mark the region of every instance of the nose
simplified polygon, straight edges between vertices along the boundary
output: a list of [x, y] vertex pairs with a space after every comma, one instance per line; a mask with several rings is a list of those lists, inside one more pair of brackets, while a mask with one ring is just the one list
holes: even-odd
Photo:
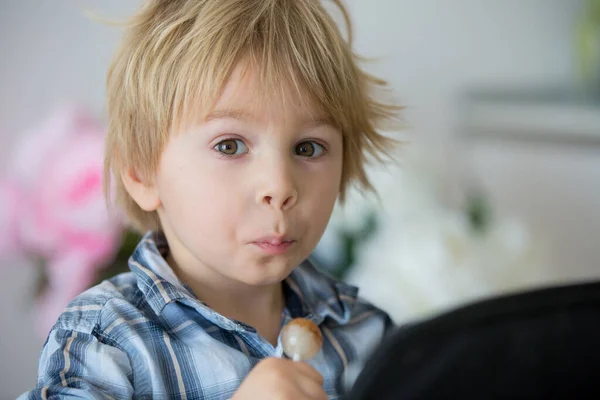
[[298, 199], [298, 192], [296, 188], [293, 170], [292, 161], [280, 159], [275, 162], [265, 163], [259, 176], [261, 176], [260, 187], [257, 193], [257, 203], [279, 210], [284, 211], [288, 210], [296, 204]]

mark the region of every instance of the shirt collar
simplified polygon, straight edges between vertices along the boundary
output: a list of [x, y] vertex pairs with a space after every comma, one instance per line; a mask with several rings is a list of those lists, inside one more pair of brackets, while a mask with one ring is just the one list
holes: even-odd
[[352, 309], [356, 301], [358, 290], [357, 288], [339, 281], [319, 270], [313, 258], [310, 257], [295, 268], [285, 281], [285, 282], [294, 293], [299, 298], [311, 318], [319, 325], [327, 317], [333, 318], [337, 323], [343, 324], [349, 321]]
[[[238, 322], [228, 319], [212, 310], [197, 299], [189, 288], [179, 280], [165, 259], [169, 250], [165, 235], [159, 232], [148, 232], [141, 240], [129, 260], [129, 266], [137, 279], [137, 285], [152, 309], [157, 315], [161, 315], [166, 306], [172, 302], [179, 301], [195, 308], [206, 318], [225, 329], [232, 330], [248, 330], [247, 326]], [[357, 297], [358, 289], [353, 286], [340, 282], [320, 271], [315, 265], [314, 261], [310, 257], [293, 270], [284, 283], [286, 290], [286, 304], [291, 305], [292, 300], [299, 305], [306, 317], [311, 319], [319, 325], [325, 318], [329, 317], [341, 324], [348, 322]]]
[[137, 279], [137, 286], [144, 296], [152, 309], [157, 315], [161, 314], [166, 305], [174, 301], [190, 297], [193, 297], [192, 293], [178, 278], [165, 260], [169, 250], [166, 239], [162, 233], [152, 231], [145, 234], [138, 244], [128, 262], [130, 270], [133, 272]]

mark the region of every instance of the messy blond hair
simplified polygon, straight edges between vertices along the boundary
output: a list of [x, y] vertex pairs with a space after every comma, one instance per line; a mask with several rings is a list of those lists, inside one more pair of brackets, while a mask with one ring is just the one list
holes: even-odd
[[[346, 23], [347, 39], [343, 37], [333, 19], [318, 0], [148, 0], [126, 24], [125, 35], [110, 67], [107, 79], [107, 107], [109, 123], [106, 144], [104, 180], [107, 196], [113, 195], [134, 228], [141, 232], [161, 228], [157, 213], [142, 210], [127, 192], [120, 177], [122, 172], [132, 168], [142, 181], [152, 181], [166, 141], [177, 125], [199, 116], [197, 110], [208, 111], [214, 105], [233, 69], [242, 59], [249, 60], [260, 74], [265, 91], [276, 91], [290, 86], [322, 109], [343, 134], [343, 167], [340, 195], [342, 202], [349, 183], [356, 183], [365, 190], [373, 190], [365, 171], [365, 165], [370, 156], [380, 160], [396, 142], [376, 131], [396, 116], [398, 107], [377, 100], [376, 91], [387, 84], [359, 69], [357, 56], [351, 51], [351, 30], [348, 14], [340, 0], [331, 0], [339, 9]], [[115, 178], [111, 194], [108, 189], [111, 178]]]

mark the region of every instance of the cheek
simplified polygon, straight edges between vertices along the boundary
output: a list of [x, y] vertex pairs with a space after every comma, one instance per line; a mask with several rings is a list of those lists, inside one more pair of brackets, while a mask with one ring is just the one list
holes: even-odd
[[341, 177], [341, 160], [332, 160], [332, 162], [317, 169], [306, 177], [304, 184], [304, 195], [309, 197], [310, 213], [323, 227], [327, 224], [332, 209], [338, 196]]
[[323, 200], [335, 201], [339, 192], [342, 172], [342, 162], [341, 157], [332, 158], [322, 165], [319, 165], [311, 171], [309, 184], [312, 188], [311, 191], [315, 194], [323, 198]]
[[190, 225], [198, 231], [210, 230], [213, 234], [220, 230], [227, 230], [230, 225], [229, 221], [235, 221], [240, 211], [240, 183], [234, 180], [240, 179], [239, 174], [231, 174], [229, 170], [211, 161], [195, 157], [194, 159], [176, 164], [171, 169], [165, 169], [161, 194], [164, 207], [172, 222], [181, 226]]

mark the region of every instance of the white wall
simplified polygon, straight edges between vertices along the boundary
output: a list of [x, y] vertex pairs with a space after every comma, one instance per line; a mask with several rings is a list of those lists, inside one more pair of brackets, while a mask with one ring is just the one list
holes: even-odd
[[580, 2], [569, 0], [445, 0], [403, 1], [395, 0], [355, 1], [350, 2], [356, 29], [356, 46], [359, 52], [379, 60], [369, 65], [371, 70], [388, 79], [401, 102], [408, 107], [406, 114], [415, 127], [414, 140], [427, 142], [427, 147], [443, 158], [448, 155], [447, 146], [455, 123], [456, 93], [465, 87], [479, 84], [503, 86], [558, 84], [572, 80], [574, 73], [572, 37], [574, 19], [580, 7]]
[[[114, 47], [118, 39], [118, 31], [90, 20], [81, 10], [91, 7], [110, 16], [122, 16], [134, 8], [136, 1], [111, 0], [78, 2], [73, 0], [2, 0], [0, 8], [0, 159], [3, 163], [11, 145], [25, 129], [34, 126], [59, 103], [70, 101], [79, 101], [87, 104], [100, 115], [103, 110], [105, 73]], [[34, 289], [35, 269], [26, 262], [0, 262], [0, 400], [13, 398], [35, 384], [37, 360], [43, 341], [35, 335], [30, 311], [32, 295]]]
[[[427, 145], [433, 157], [443, 165], [452, 165], [452, 128], [455, 123], [455, 95], [465, 84], [480, 83], [526, 84], [569, 81], [574, 74], [571, 42], [572, 24], [580, 2], [571, 0], [350, 0], [350, 9], [355, 25], [355, 46], [359, 53], [380, 59], [368, 68], [388, 80], [396, 90], [396, 97], [408, 108], [406, 116], [414, 128], [413, 133], [416, 140]], [[3, 0], [0, 7], [0, 161], [9, 151], [10, 145], [22, 130], [33, 125], [58, 102], [76, 100], [87, 103], [100, 114], [103, 108], [104, 74], [117, 39], [117, 31], [90, 21], [81, 12], [82, 5], [91, 5], [111, 16], [127, 14], [138, 1], [109, 0], [91, 1]], [[34, 276], [31, 266], [24, 262], [0, 266], [0, 399], [11, 398], [34, 384], [37, 357], [42, 341], [34, 336], [31, 317], [28, 310]]]

